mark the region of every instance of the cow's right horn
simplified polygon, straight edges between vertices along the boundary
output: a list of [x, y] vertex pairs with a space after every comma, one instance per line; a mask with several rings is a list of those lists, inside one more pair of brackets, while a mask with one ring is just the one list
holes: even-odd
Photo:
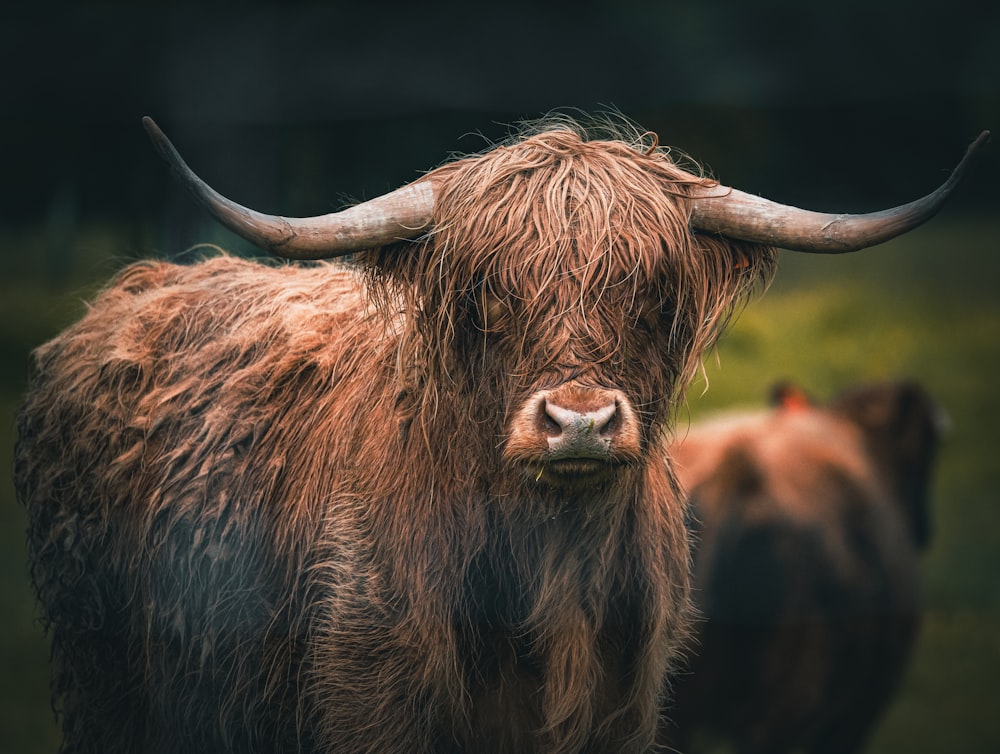
[[143, 117], [143, 124], [158, 152], [201, 204], [225, 227], [259, 247], [281, 257], [300, 260], [334, 257], [415, 237], [429, 230], [435, 201], [433, 184], [428, 180], [418, 180], [389, 193], [335, 213], [309, 218], [289, 218], [261, 213], [242, 206], [222, 196], [203, 181], [187, 166], [171, 143], [151, 118]]

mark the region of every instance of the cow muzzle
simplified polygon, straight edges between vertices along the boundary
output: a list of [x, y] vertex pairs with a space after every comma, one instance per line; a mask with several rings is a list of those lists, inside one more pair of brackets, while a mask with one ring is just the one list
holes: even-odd
[[527, 476], [536, 483], [559, 487], [587, 484], [609, 477], [616, 468], [633, 464], [640, 458], [641, 434], [638, 420], [629, 400], [619, 391], [568, 384], [551, 390], [542, 390], [532, 395], [513, 416], [504, 455], [508, 460], [522, 465]]

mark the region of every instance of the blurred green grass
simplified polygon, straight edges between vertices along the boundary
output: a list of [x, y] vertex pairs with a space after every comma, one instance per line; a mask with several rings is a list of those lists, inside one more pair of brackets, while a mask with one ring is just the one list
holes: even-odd
[[[860, 254], [828, 257], [782, 253], [778, 275], [769, 292], [749, 304], [706, 362], [707, 389], [702, 379], [691, 386], [678, 428], [716, 409], [760, 405], [774, 380], [790, 377], [821, 398], [855, 381], [905, 377], [920, 380], [945, 407], [952, 421], [935, 480], [935, 534], [924, 568], [928, 610], [926, 625], [904, 688], [868, 749], [871, 754], [920, 753], [978, 754], [1000, 750], [1000, 513], [1000, 468], [996, 428], [1000, 425], [1000, 392], [996, 386], [1000, 355], [1000, 302], [995, 285], [1000, 276], [1000, 217], [953, 215], [946, 214], [908, 236]], [[0, 440], [4, 461], [10, 469], [14, 433], [13, 414], [28, 371], [28, 352], [78, 316], [97, 285], [134, 252], [126, 235], [101, 227], [79, 235], [69, 256], [75, 268], [56, 277], [47, 272], [45, 239], [0, 237], [0, 403], [9, 427]], [[0, 485], [0, 664], [0, 749], [27, 754], [54, 751], [58, 739], [47, 699], [48, 648], [36, 619], [24, 562], [24, 517], [7, 474]]]

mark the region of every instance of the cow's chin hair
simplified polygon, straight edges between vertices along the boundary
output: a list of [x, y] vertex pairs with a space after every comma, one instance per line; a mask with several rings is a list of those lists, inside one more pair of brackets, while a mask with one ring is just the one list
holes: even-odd
[[581, 515], [589, 519], [606, 507], [613, 506], [616, 499], [627, 496], [624, 492], [633, 488], [641, 474], [640, 464], [634, 461], [585, 459], [568, 459], [552, 460], [533, 458], [510, 460], [512, 477], [519, 480], [518, 489], [511, 494], [499, 496], [499, 501], [505, 512], [517, 518], [533, 517], [548, 518], [563, 515]]

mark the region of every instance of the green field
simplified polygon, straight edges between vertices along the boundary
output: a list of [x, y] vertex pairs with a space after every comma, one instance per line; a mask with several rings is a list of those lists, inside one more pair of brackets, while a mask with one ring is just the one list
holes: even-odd
[[[776, 281], [764, 298], [751, 302], [705, 364], [709, 388], [700, 379], [690, 388], [682, 424], [719, 408], [760, 405], [769, 386], [777, 379], [792, 378], [820, 397], [855, 381], [909, 376], [922, 382], [945, 407], [952, 421], [935, 480], [935, 533], [924, 565], [928, 612], [923, 635], [902, 693], [869, 748], [869, 752], [975, 754], [1000, 751], [1000, 451], [996, 429], [1000, 423], [1000, 391], [996, 386], [1000, 363], [1000, 218], [950, 216], [946, 215], [907, 237], [861, 254], [826, 258], [784, 253]], [[9, 426], [0, 442], [9, 469], [13, 439], [13, 412], [27, 372], [27, 352], [83, 310], [81, 301], [118, 263], [111, 260], [132, 254], [113, 233], [93, 230], [73, 251], [76, 268], [57, 280], [46, 274], [44, 242], [0, 237], [4, 271], [0, 304], [0, 402]], [[12, 752], [50, 752], [58, 741], [47, 702], [47, 646], [36, 623], [24, 565], [24, 519], [7, 474], [0, 488], [0, 664], [0, 749]], [[7, 246], [21, 246], [16, 259]]]

